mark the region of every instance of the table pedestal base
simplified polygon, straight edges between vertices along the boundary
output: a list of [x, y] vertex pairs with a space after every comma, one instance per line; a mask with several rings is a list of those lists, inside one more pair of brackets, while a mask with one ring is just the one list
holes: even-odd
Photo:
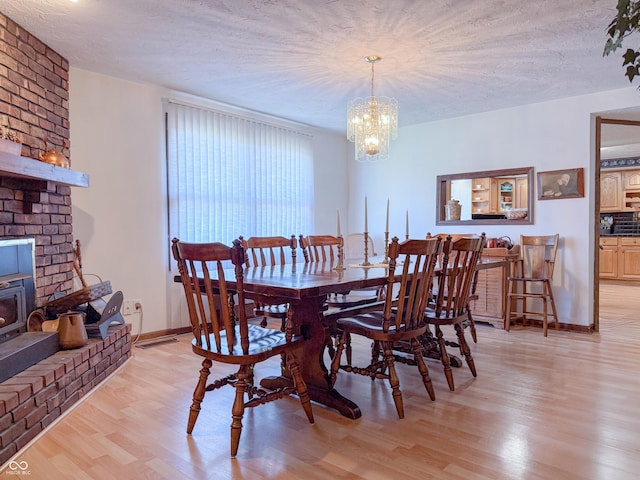
[[[361, 411], [355, 403], [344, 397], [335, 389], [326, 390], [313, 385], [307, 385], [308, 390], [311, 400], [337, 410], [342, 415], [351, 419], [356, 419], [361, 417]], [[277, 377], [267, 377], [262, 379], [260, 383], [262, 387], [271, 390], [293, 385], [292, 380], [286, 377], [279, 376]]]

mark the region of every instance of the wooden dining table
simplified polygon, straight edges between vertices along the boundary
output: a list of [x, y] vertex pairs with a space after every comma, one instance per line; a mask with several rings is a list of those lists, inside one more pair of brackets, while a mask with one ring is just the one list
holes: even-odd
[[[388, 273], [386, 266], [382, 265], [375, 267], [346, 267], [342, 270], [335, 270], [335, 264], [321, 262], [262, 267], [249, 267], [244, 269], [244, 282], [245, 296], [259, 302], [273, 304], [288, 303], [294, 330], [306, 337], [305, 348], [296, 356], [312, 400], [337, 410], [345, 417], [355, 419], [361, 416], [360, 408], [351, 400], [343, 396], [335, 389], [324, 361], [324, 353], [330, 333], [334, 327], [333, 322], [324, 316], [325, 304], [328, 294], [343, 293], [358, 289], [386, 285]], [[286, 371], [281, 376], [264, 378], [261, 383], [263, 387], [272, 389], [292, 382]], [[235, 285], [228, 280], [235, 278], [233, 274], [231, 270], [225, 275], [231, 288]]]
[[[313, 262], [261, 267], [245, 267], [243, 280], [246, 298], [266, 304], [288, 303], [294, 330], [306, 338], [305, 347], [296, 356], [312, 400], [336, 410], [347, 418], [356, 419], [362, 415], [356, 403], [342, 395], [335, 389], [324, 361], [324, 355], [330, 336], [335, 330], [335, 321], [331, 315], [325, 315], [327, 295], [340, 294], [359, 289], [384, 286], [387, 282], [388, 270], [384, 263], [375, 263], [371, 266], [361, 267], [357, 263], [346, 266], [342, 269], [336, 269], [334, 264], [327, 262]], [[265, 388], [272, 389], [293, 383], [289, 373], [285, 371], [279, 376], [264, 378], [260, 383]], [[225, 270], [225, 275], [229, 288], [235, 288], [235, 274], [233, 269]], [[496, 259], [487, 259], [480, 268], [489, 268], [503, 266], [502, 262]], [[175, 281], [180, 283], [180, 277], [176, 276]], [[401, 274], [399, 270], [396, 276], [400, 279]]]

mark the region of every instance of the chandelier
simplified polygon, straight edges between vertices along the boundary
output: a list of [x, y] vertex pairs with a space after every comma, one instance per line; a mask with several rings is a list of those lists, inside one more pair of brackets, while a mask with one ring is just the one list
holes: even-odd
[[347, 138], [355, 144], [355, 157], [357, 161], [367, 161], [384, 160], [388, 159], [390, 140], [397, 138], [398, 105], [396, 100], [392, 98], [374, 96], [374, 64], [382, 59], [374, 55], [365, 57], [365, 61], [371, 64], [371, 97], [357, 98], [349, 102], [347, 116]]

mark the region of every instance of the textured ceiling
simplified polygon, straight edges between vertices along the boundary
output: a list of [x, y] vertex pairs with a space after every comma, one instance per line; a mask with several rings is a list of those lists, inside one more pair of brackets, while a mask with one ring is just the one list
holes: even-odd
[[602, 57], [606, 28], [615, 13], [616, 0], [186, 0], [58, 0], [3, 0], [0, 10], [69, 60], [71, 66], [138, 82], [149, 83], [337, 131], [345, 131], [346, 105], [350, 99], [369, 94], [370, 67], [362, 58], [373, 53], [384, 59], [376, 65], [376, 94], [398, 98], [401, 126], [629, 86], [618, 55]]

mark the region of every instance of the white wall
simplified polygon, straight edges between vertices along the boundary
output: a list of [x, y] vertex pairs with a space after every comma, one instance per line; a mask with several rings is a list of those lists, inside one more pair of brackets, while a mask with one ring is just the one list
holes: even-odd
[[[559, 233], [562, 239], [554, 285], [562, 321], [582, 325], [592, 324], [594, 188], [593, 113], [640, 105], [640, 97], [635, 87], [401, 128], [388, 162], [374, 164], [353, 162], [353, 147], [341, 135], [318, 131], [315, 137], [315, 232], [335, 232], [335, 211], [340, 208], [344, 233], [363, 231], [364, 195], [368, 196], [369, 230], [377, 245], [383, 245], [386, 199], [390, 198], [390, 235], [405, 236], [405, 212], [409, 211], [411, 236], [442, 230], [435, 227], [435, 176], [477, 170], [534, 166], [536, 171], [585, 167], [585, 198], [535, 201], [534, 226], [484, 226], [489, 237], [508, 235], [517, 241], [520, 234]], [[74, 236], [82, 242], [84, 271], [100, 275], [128, 298], [141, 300], [144, 312], [143, 332], [158, 331], [187, 325], [172, 312], [171, 299], [175, 285], [170, 283], [163, 146], [162, 97], [169, 93], [158, 87], [142, 85], [72, 68], [70, 74], [71, 167], [90, 174], [91, 187], [72, 189]], [[450, 227], [451, 232], [469, 231], [469, 227]], [[134, 333], [140, 323], [134, 318]]]
[[[169, 241], [167, 227], [165, 187], [166, 183], [163, 135], [162, 98], [170, 93], [162, 88], [134, 83], [99, 74], [71, 68], [70, 73], [71, 168], [90, 174], [90, 188], [74, 188], [72, 192], [74, 237], [81, 242], [84, 274], [98, 274], [104, 280], [109, 280], [114, 290], [122, 290], [126, 299], [140, 299], [144, 314], [142, 332], [156, 332], [188, 325], [183, 315], [178, 315], [175, 299], [179, 298], [179, 287], [173, 283], [169, 268], [174, 262], [169, 256]], [[347, 176], [335, 172], [344, 172], [347, 154], [347, 140], [340, 135], [316, 130], [314, 139], [315, 173], [315, 231], [335, 231], [335, 210], [340, 207], [346, 214]], [[126, 316], [136, 334], [140, 326], [140, 315]], [[88, 283], [94, 283], [92, 277], [87, 277]]]
[[[404, 236], [405, 209], [409, 210], [411, 236], [421, 236], [430, 231], [468, 232], [470, 226], [444, 227], [435, 225], [436, 205], [435, 183], [437, 175], [497, 169], [534, 166], [536, 171], [585, 167], [585, 198], [535, 201], [534, 224], [510, 227], [506, 225], [485, 226], [481, 229], [490, 237], [509, 236], [517, 242], [521, 234], [531, 235], [559, 233], [561, 238], [554, 281], [554, 290], [562, 322], [589, 326], [593, 321], [594, 198], [594, 165], [595, 167], [592, 113], [640, 105], [640, 96], [635, 87], [603, 93], [559, 100], [401, 128], [397, 140], [393, 142], [389, 162], [373, 164], [351, 163], [350, 198], [358, 200], [368, 194], [369, 201], [370, 230], [377, 242], [382, 240], [384, 228], [384, 203], [389, 196], [394, 217], [391, 222], [391, 235]], [[351, 210], [352, 218], [362, 216], [362, 208], [356, 203]]]

